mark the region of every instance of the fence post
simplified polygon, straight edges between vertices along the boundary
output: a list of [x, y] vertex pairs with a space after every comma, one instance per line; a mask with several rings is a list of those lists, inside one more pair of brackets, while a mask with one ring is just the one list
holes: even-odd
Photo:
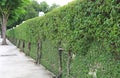
[[58, 78], [62, 78], [62, 55], [63, 49], [61, 48], [58, 49], [59, 55], [59, 73]]

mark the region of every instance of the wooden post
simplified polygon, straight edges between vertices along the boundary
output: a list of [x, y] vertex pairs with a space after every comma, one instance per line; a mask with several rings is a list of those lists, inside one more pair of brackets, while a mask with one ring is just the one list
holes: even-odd
[[61, 48], [58, 49], [59, 55], [59, 74], [58, 78], [62, 78], [62, 53], [63, 49]]

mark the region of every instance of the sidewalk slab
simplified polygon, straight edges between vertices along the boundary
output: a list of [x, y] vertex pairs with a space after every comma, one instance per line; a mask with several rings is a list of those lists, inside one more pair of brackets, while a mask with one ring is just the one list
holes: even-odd
[[26, 57], [24, 53], [20, 52], [20, 50], [15, 46], [7, 40], [8, 45], [1, 45], [1, 41], [2, 41], [0, 38], [0, 78], [52, 78], [52, 73], [51, 73], [45, 69], [42, 65], [37, 65], [33, 62], [35, 61], [29, 57]]

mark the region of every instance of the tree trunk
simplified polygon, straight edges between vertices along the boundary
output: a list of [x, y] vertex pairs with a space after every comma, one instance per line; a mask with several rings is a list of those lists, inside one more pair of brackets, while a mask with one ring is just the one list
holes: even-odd
[[71, 50], [69, 50], [68, 55], [67, 68], [67, 76], [71, 75], [70, 74], [70, 70], [71, 58], [72, 58], [71, 54]]
[[[2, 19], [1, 19], [1, 28], [0, 28], [0, 32], [1, 32], [1, 38], [3, 38], [3, 34], [2, 34]], [[2, 18], [2, 17], [1, 17]]]
[[40, 64], [42, 55], [42, 41], [40, 39], [38, 42], [37, 50], [37, 54], [36, 57], [37, 55], [36, 60], [36, 64]]
[[1, 38], [3, 38], [2, 30], [2, 26], [1, 29]]
[[[59, 48], [58, 50], [59, 56], [59, 74], [57, 78], [62, 78], [62, 67], [63, 69], [62, 64], [62, 56], [63, 48]], [[61, 45], [61, 42], [60, 43]]]
[[5, 15], [3, 15], [2, 26], [2, 34], [3, 40], [2, 41], [2, 45], [7, 45], [6, 38], [6, 30], [7, 20], [7, 16]]

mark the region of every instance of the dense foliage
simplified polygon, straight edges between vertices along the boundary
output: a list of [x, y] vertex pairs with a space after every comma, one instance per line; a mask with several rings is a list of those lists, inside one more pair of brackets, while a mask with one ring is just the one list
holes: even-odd
[[1, 26], [2, 31], [1, 34], [2, 39], [3, 37], [2, 44], [2, 45], [6, 45], [7, 44], [6, 41], [6, 28], [8, 27], [6, 27], [8, 23], [8, 21], [12, 18], [13, 19], [14, 18], [18, 18], [18, 16], [24, 12], [23, 7], [25, 5], [30, 2], [28, 1], [30, 0], [24, 0], [26, 1], [22, 0], [17, 1], [15, 0], [10, 1], [12, 0], [1, 0], [0, 3], [0, 12]]
[[9, 29], [16, 26], [17, 25], [18, 25], [24, 21], [35, 17], [38, 17], [39, 13], [39, 12], [43, 12], [46, 13], [60, 6], [56, 4], [52, 4], [52, 6], [50, 6], [44, 1], [39, 4], [37, 1], [33, 0], [31, 1], [25, 5], [24, 4], [23, 10], [19, 10], [19, 12], [17, 13], [12, 14], [15, 16], [10, 15], [10, 17], [8, 18], [10, 18], [8, 22], [7, 29]]
[[[120, 30], [120, 4], [119, 0], [95, 0], [97, 1], [91, 0], [76, 0], [71, 3], [60, 8], [58, 8], [52, 11], [41, 17], [34, 18], [29, 20], [15, 28], [7, 31], [7, 34], [8, 38], [14, 38], [19, 40], [23, 40], [27, 42], [37, 43], [39, 40], [45, 43], [46, 40], [51, 42], [50, 44], [46, 44], [46, 48], [42, 48], [44, 54], [44, 50], [47, 50], [48, 46], [52, 44], [53, 47], [57, 49], [58, 47], [62, 47], [64, 49], [63, 56], [63, 78], [91, 78], [95, 77], [95, 75], [99, 78], [119, 78], [120, 76], [120, 60]], [[66, 64], [68, 56], [66, 55], [68, 52], [72, 52], [71, 54], [70, 73], [68, 74], [67, 68]], [[47, 56], [42, 58], [50, 58], [46, 60], [47, 62], [45, 63], [45, 59], [43, 63], [44, 64], [46, 64], [50, 61], [55, 59], [53, 57], [48, 57], [54, 52], [47, 51], [49, 52], [44, 55], [48, 55]], [[51, 70], [55, 73], [49, 64], [52, 64], [52, 62], [48, 64], [47, 68]], [[92, 73], [90, 72], [94, 72], [97, 74], [90, 74]]]

